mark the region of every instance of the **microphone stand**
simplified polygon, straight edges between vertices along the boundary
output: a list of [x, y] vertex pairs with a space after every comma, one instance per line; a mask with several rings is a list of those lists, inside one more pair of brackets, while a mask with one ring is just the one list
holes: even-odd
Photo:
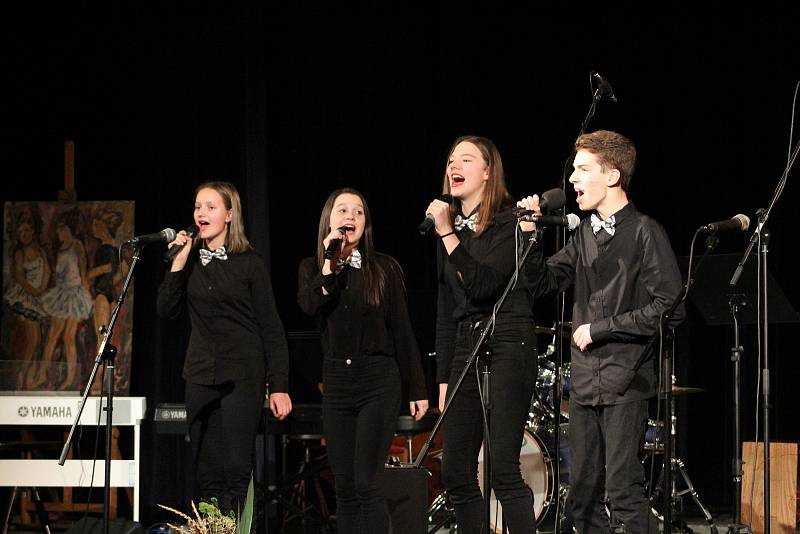
[[727, 529], [727, 534], [751, 534], [750, 528], [741, 522], [742, 463], [740, 447], [740, 369], [741, 357], [744, 351], [740, 343], [739, 332], [739, 323], [742, 309], [748, 305], [744, 294], [733, 294], [728, 301], [733, 320], [734, 330], [734, 345], [731, 350], [731, 357], [734, 367], [734, 375], [733, 379], [734, 393], [734, 458], [732, 466], [734, 489], [734, 513], [733, 522]]
[[[114, 377], [115, 365], [114, 360], [117, 350], [110, 342], [115, 324], [121, 309], [137, 263], [139, 259], [139, 246], [134, 244], [132, 263], [125, 279], [116, 305], [110, 317], [109, 324], [101, 329], [103, 336], [90, 376], [84, 391], [74, 420], [57, 464], [64, 465], [72, 443], [74, 434], [82, 414], [100, 365], [104, 364], [105, 369], [104, 373], [106, 393], [106, 431], [104, 475], [103, 534], [109, 534], [109, 517], [111, 454], [113, 411]], [[102, 410], [103, 404], [101, 397], [100, 406]]]
[[[554, 417], [553, 447], [556, 460], [551, 463], [552, 467], [554, 491], [553, 496], [556, 502], [554, 529], [555, 533], [560, 533], [563, 512], [561, 509], [562, 501], [561, 497], [560, 466], [561, 457], [560, 442], [562, 390], [563, 347], [564, 317], [566, 306], [566, 291], [560, 291], [557, 296], [555, 306], [556, 328], [555, 375], [553, 395]], [[578, 136], [583, 135], [596, 112], [597, 105], [602, 98], [602, 94], [599, 87], [593, 91], [592, 101], [586, 116], [581, 124]], [[574, 149], [565, 162], [562, 174], [561, 187], [566, 199], [568, 176], [575, 154]], [[555, 250], [560, 250], [566, 243], [567, 227], [561, 227], [556, 233]], [[564, 209], [556, 212], [563, 214]]]
[[[536, 242], [534, 238], [536, 234], [534, 230], [517, 264], [517, 269], [512, 275], [503, 292], [493, 307], [496, 312], [492, 313], [484, 325], [468, 359], [452, 390], [448, 390], [448, 395], [443, 409], [431, 430], [428, 438], [420, 450], [413, 464], [413, 468], [420, 468], [429, 451], [438, 432], [448, 412], [470, 369], [475, 363], [480, 354], [481, 349], [495, 326], [495, 314], [501, 310], [506, 299], [517, 283], [520, 268], [524, 266], [527, 257]], [[490, 525], [491, 487], [490, 462], [489, 409], [489, 393], [488, 349], [484, 353], [484, 367], [481, 372], [482, 386], [486, 403], [483, 416], [485, 428], [484, 433], [484, 485], [483, 494], [486, 514], [485, 519], [484, 532], [491, 532]]]
[[[649, 348], [660, 338], [662, 342], [660, 349], [662, 360], [662, 378], [659, 385], [660, 392], [659, 401], [663, 399], [666, 407], [664, 421], [664, 460], [663, 529], [665, 533], [671, 532], [672, 526], [672, 517], [674, 474], [676, 467], [673, 448], [674, 435], [672, 402], [673, 404], [672, 381], [674, 370], [671, 346], [673, 335], [667, 324], [680, 304], [685, 301], [694, 282], [693, 275], [697, 273], [707, 255], [717, 246], [718, 238], [713, 234], [708, 236], [704, 253], [698, 261], [693, 272], [691, 264], [692, 251], [690, 254], [690, 260], [687, 269], [687, 276], [683, 291], [668, 309], [660, 315], [658, 332], [653, 336], [640, 357], [633, 372], [635, 373], [639, 366], [644, 361], [643, 357], [650, 352]], [[699, 230], [694, 233], [691, 249], [693, 250], [695, 240], [699, 234]]]
[[783, 190], [788, 175], [794, 164], [800, 150], [800, 141], [795, 146], [768, 206], [765, 210], [759, 210], [759, 219], [758, 224], [750, 239], [749, 243], [729, 283], [730, 291], [734, 293], [744, 267], [756, 243], [760, 244], [760, 257], [758, 275], [758, 287], [761, 294], [761, 317], [759, 317], [759, 337], [763, 342], [763, 348], [761, 378], [763, 383], [762, 394], [762, 407], [764, 422], [763, 426], [764, 462], [764, 526], [765, 532], [770, 532], [770, 450], [769, 421], [770, 399], [768, 337], [768, 283], [767, 258], [769, 235], [766, 225], [772, 210]]

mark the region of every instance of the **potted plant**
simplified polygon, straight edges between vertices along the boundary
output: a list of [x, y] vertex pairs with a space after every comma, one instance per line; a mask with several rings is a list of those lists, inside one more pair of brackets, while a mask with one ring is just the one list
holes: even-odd
[[185, 524], [180, 526], [168, 524], [173, 531], [183, 534], [250, 534], [252, 525], [254, 506], [254, 487], [252, 475], [250, 481], [243, 509], [239, 511], [238, 517], [234, 517], [233, 511], [226, 515], [221, 511], [216, 501], [210, 502], [201, 501], [197, 507], [192, 501], [193, 517], [177, 510], [160, 504], [157, 506], [174, 513], [185, 520]]

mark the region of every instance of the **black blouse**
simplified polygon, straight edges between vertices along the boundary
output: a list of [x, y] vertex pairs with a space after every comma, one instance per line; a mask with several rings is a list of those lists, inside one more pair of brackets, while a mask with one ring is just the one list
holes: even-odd
[[[583, 220], [565, 247], [549, 259], [539, 293], [547, 293], [574, 286], [573, 328], [589, 323], [592, 342], [584, 353], [573, 343], [571, 349], [571, 393], [579, 403], [590, 405], [616, 404], [648, 398], [655, 394], [656, 382], [653, 362], [649, 361], [632, 373], [650, 337], [657, 332], [661, 313], [670, 307], [682, 290], [682, 278], [666, 232], [658, 222], [641, 213], [630, 202], [615, 214], [615, 233], [612, 238], [602, 228], [595, 236], [588, 217]], [[683, 317], [683, 306], [676, 310], [671, 326], [678, 324]], [[625, 390], [625, 384], [632, 378], [631, 386]]]
[[214, 259], [204, 267], [199, 261], [197, 251], [193, 251], [184, 269], [167, 273], [159, 289], [157, 312], [163, 318], [173, 318], [179, 314], [185, 304], [188, 308], [192, 329], [183, 372], [184, 378], [190, 382], [209, 385], [245, 379], [266, 379], [271, 393], [288, 391], [288, 348], [283, 327], [277, 312], [271, 283], [265, 262], [253, 251], [229, 255], [227, 260]]
[[[428, 399], [418, 346], [410, 323], [401, 268], [392, 257], [377, 253], [373, 261], [380, 264], [386, 274], [386, 285], [382, 302], [377, 310], [367, 305], [363, 297], [363, 270], [346, 266], [337, 274], [322, 275], [315, 258], [306, 258], [300, 263], [298, 278], [298, 304], [305, 313], [316, 318], [321, 337], [321, 344], [325, 358], [341, 359], [371, 357], [392, 357], [397, 360], [402, 379], [408, 384], [410, 401]], [[329, 295], [321, 293], [324, 286]]]
[[[455, 344], [457, 323], [466, 320], [476, 321], [484, 319], [490, 315], [493, 307], [510, 280], [516, 268], [516, 252], [521, 253], [530, 234], [525, 234], [518, 248], [515, 242], [516, 217], [512, 214], [512, 208], [507, 206], [496, 214], [492, 225], [478, 237], [466, 227], [456, 233], [461, 243], [448, 255], [441, 239], [438, 246], [438, 285], [436, 338], [437, 372], [437, 383], [448, 383]], [[508, 296], [497, 317], [497, 323], [519, 320], [533, 321], [533, 295], [523, 276]], [[535, 246], [529, 254], [527, 264], [532, 266], [542, 262], [541, 246]]]

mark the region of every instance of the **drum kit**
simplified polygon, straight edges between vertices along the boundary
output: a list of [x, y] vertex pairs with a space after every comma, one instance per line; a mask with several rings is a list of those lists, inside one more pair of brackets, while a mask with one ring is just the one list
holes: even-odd
[[[555, 351], [556, 328], [536, 327], [536, 334], [553, 335], [553, 340], [546, 352], [539, 356], [539, 369], [535, 392], [532, 397], [520, 452], [520, 467], [523, 478], [534, 496], [534, 513], [539, 532], [554, 532], [558, 525], [560, 532], [574, 532], [567, 500], [569, 489], [570, 458], [568, 441], [569, 415], [569, 395], [571, 379], [571, 369], [569, 361], [559, 367], [551, 359]], [[658, 510], [664, 467], [668, 464], [664, 454], [664, 421], [649, 419], [647, 425], [643, 446], [644, 462], [653, 461], [658, 457], [662, 458], [660, 474], [650, 488], [653, 515], [662, 522], [663, 516]], [[714, 533], [716, 529], [710, 514], [696, 494], [682, 460], [673, 457], [669, 463], [678, 477], [674, 477], [671, 490], [673, 506], [680, 507], [682, 495], [690, 494]], [[455, 519], [446, 491], [433, 500], [429, 510], [429, 524], [447, 525], [446, 516]], [[503, 533], [502, 510], [492, 491], [491, 498], [491, 532], [499, 534]], [[699, 388], [672, 385], [672, 395], [679, 396], [703, 392]], [[555, 386], [559, 381], [562, 387], [561, 402], [555, 407]], [[676, 416], [674, 397], [669, 409], [673, 422], [673, 441]], [[483, 449], [479, 455], [479, 481], [483, 481]], [[678, 489], [676, 478], [682, 478], [686, 489]], [[565, 323], [564, 336], [568, 336], [572, 325]], [[559, 455], [555, 453], [555, 442], [558, 441]], [[558, 481], [556, 477], [555, 462], [558, 462]], [[558, 440], [554, 438], [558, 425]]]

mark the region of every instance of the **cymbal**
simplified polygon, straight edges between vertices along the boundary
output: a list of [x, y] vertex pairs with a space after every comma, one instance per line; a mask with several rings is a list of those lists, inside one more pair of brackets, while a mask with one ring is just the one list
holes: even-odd
[[[684, 395], [704, 392], [705, 390], [702, 388], [672, 385], [672, 395]], [[664, 394], [662, 391], [662, 397]]]
[[[539, 334], [556, 335], [556, 326], [535, 326], [535, 333]], [[572, 322], [566, 320], [563, 324], [563, 330], [562, 337], [569, 337], [572, 326]]]

